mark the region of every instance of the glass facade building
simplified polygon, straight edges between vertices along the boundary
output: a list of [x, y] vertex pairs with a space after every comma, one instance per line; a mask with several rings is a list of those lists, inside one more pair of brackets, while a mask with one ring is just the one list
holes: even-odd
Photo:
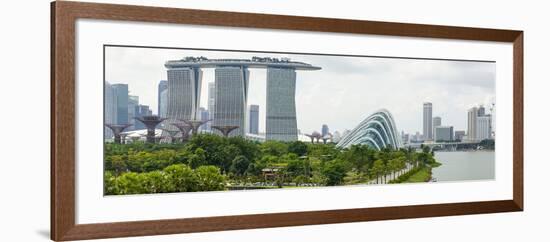
[[[104, 123], [107, 124], [115, 124], [117, 119], [116, 120], [117, 114], [117, 105], [115, 92], [111, 84], [107, 82], [105, 82], [104, 87]], [[114, 135], [111, 129], [107, 127], [105, 127], [104, 136], [104, 138], [109, 139], [113, 138], [115, 136]]]
[[172, 68], [168, 67], [167, 75], [168, 79], [168, 89], [167, 97], [168, 101], [167, 110], [167, 118], [170, 118], [169, 122], [179, 122], [178, 119], [193, 120], [197, 119], [200, 97], [200, 91], [202, 79], [202, 70], [199, 68], [186, 67]]
[[208, 85], [208, 105], [209, 119], [213, 120], [205, 126], [208, 130], [212, 125], [221, 126], [239, 126], [237, 130], [231, 132], [229, 136], [244, 136], [249, 129], [247, 125], [251, 122], [248, 118], [247, 105], [249, 74], [249, 68], [256, 68], [267, 69], [267, 83], [266, 138], [285, 141], [297, 140], [297, 136], [295, 98], [296, 70], [318, 70], [322, 68], [301, 62], [291, 61], [287, 58], [255, 57], [248, 59], [209, 59], [205, 57], [188, 57], [178, 60], [169, 60], [164, 64], [168, 71], [168, 114], [169, 122], [178, 119], [189, 119], [198, 120], [198, 108], [200, 97], [200, 86], [202, 75], [201, 68], [214, 68], [215, 80]]
[[[208, 105], [207, 109], [208, 113], [208, 119], [214, 120], [215, 100], [216, 91], [215, 86], [215, 82], [211, 82], [209, 83], [208, 84]], [[206, 128], [206, 130], [211, 130], [211, 122], [209, 122], [205, 124]]]
[[434, 137], [436, 136], [435, 132], [437, 127], [441, 126], [442, 124], [442, 118], [438, 116], [435, 117], [434, 116], [432, 121], [433, 129], [432, 133]]
[[[215, 96], [214, 119], [211, 125], [220, 126], [236, 126], [240, 127], [231, 132], [229, 136], [244, 136], [246, 128], [245, 126], [247, 102], [247, 96], [249, 77], [249, 72], [247, 68], [243, 66], [220, 66], [215, 69]], [[217, 129], [215, 133], [221, 134]]]
[[157, 96], [157, 112], [158, 116], [163, 117], [161, 113], [162, 105], [166, 105], [162, 102], [166, 102], [166, 100], [163, 100], [162, 96], [164, 91], [168, 89], [168, 82], [165, 80], [161, 80], [158, 85]]
[[129, 97], [128, 92], [128, 85], [126, 84], [112, 84], [113, 92], [115, 97], [116, 107], [116, 124], [128, 124], [129, 122], [128, 109], [128, 101]]
[[266, 121], [266, 140], [293, 141], [298, 139], [295, 98], [296, 78], [296, 72], [294, 69], [286, 68], [276, 68], [268, 67], [267, 70]]
[[347, 134], [337, 143], [337, 147], [343, 148], [347, 148], [353, 145], [363, 144], [378, 150], [389, 147], [397, 149], [402, 147], [402, 141], [392, 116], [390, 112], [383, 109], [372, 114], [365, 119], [356, 127], [352, 131]]
[[160, 94], [160, 97], [159, 116], [165, 118], [163, 117], [167, 117], [168, 96], [168, 89], [164, 89]]
[[436, 142], [446, 142], [454, 140], [453, 134], [454, 135], [453, 127], [451, 126], [437, 126], [438, 127], [435, 127], [434, 138]]
[[135, 117], [138, 117], [137, 114], [138, 111], [136, 111], [138, 107], [139, 103], [139, 98], [140, 97], [136, 96], [129, 95], [128, 102], [128, 123], [132, 124], [133, 126], [130, 127], [125, 130], [129, 130], [127, 131], [139, 129], [137, 125], [137, 120], [136, 122]]

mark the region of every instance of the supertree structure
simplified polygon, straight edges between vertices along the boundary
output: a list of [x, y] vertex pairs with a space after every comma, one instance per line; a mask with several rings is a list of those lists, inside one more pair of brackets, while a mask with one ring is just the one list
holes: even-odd
[[105, 124], [105, 126], [111, 129], [114, 135], [114, 142], [120, 144], [121, 142], [121, 134], [123, 131], [125, 129], [133, 125], [131, 124]]
[[135, 117], [135, 119], [143, 123], [147, 128], [147, 134], [146, 139], [148, 143], [155, 143], [155, 132], [156, 126], [165, 120], [166, 120], [166, 118], [162, 118], [156, 115], [147, 115], [149, 116]]
[[218, 126], [212, 125], [214, 126], [210, 126], [213, 128], [220, 131], [223, 135], [224, 137], [228, 137], [229, 133], [230, 133], [234, 130], [239, 128], [239, 126]]

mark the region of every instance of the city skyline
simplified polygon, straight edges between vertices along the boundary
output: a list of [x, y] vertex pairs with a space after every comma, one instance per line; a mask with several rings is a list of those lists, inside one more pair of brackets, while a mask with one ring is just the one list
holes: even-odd
[[[315, 72], [300, 72], [296, 78], [296, 107], [298, 127], [302, 133], [321, 131], [322, 124], [328, 124], [332, 131], [351, 129], [369, 114], [381, 108], [385, 108], [391, 111], [395, 118], [398, 129], [411, 134], [422, 130], [422, 110], [420, 103], [429, 102], [433, 103], [433, 115], [442, 117], [445, 125], [455, 126], [455, 130], [467, 130], [467, 112], [471, 107], [482, 105], [488, 106], [494, 102], [495, 85], [494, 81], [495, 63], [383, 58], [326, 56], [282, 54], [159, 49], [106, 47], [106, 80], [112, 84], [128, 84], [129, 94], [139, 96], [140, 104], [147, 105], [152, 108], [158, 107], [158, 99], [157, 88], [159, 81], [167, 79], [164, 64], [167, 60], [180, 59], [189, 56], [204, 56], [208, 58], [251, 58], [252, 56], [289, 57], [294, 61], [306, 62], [324, 68]], [[265, 132], [265, 116], [266, 70], [251, 70], [248, 103], [260, 106], [260, 132]], [[208, 85], [214, 81], [213, 70], [204, 70], [199, 107], [208, 108]], [[395, 94], [391, 99], [387, 98], [388, 93]], [[336, 115], [330, 115], [337, 111]], [[157, 110], [152, 111], [157, 114]]]

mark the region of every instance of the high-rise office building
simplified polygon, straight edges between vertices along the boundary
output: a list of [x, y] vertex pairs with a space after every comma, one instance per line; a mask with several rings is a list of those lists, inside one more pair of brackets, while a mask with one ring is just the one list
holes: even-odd
[[[104, 90], [104, 99], [105, 97], [104, 104], [104, 123], [107, 124], [115, 124], [117, 119], [116, 120], [117, 110], [117, 105], [115, 92], [113, 88], [110, 83], [106, 82], [105, 81]], [[111, 129], [105, 126], [104, 137], [107, 139], [113, 138], [113, 133]]]
[[250, 105], [249, 108], [249, 133], [254, 134], [258, 134], [259, 132], [259, 105]]
[[329, 128], [327, 124], [323, 124], [321, 130], [321, 134], [323, 137], [329, 134]]
[[159, 116], [163, 118], [167, 117], [168, 103], [168, 89], [164, 89], [160, 94], [160, 99], [159, 112]]
[[137, 129], [141, 129], [137, 126], [136, 125], [138, 121], [136, 121], [135, 117], [139, 117], [137, 112], [139, 103], [139, 98], [138, 96], [130, 95], [128, 97], [128, 123], [134, 125], [126, 129], [128, 130], [128, 131]]
[[437, 142], [445, 142], [454, 140], [453, 136], [454, 134], [453, 130], [453, 126], [437, 126], [436, 128], [435, 126], [434, 140]]
[[427, 102], [423, 104], [423, 134], [424, 140], [431, 140], [433, 139], [433, 135], [432, 110], [432, 103]]
[[128, 85], [126, 84], [112, 84], [111, 87], [113, 88], [113, 92], [116, 100], [115, 99], [116, 105], [116, 124], [127, 124], [129, 123], [128, 112]]
[[289, 68], [277, 68], [267, 67], [267, 79], [266, 122], [266, 140], [292, 141], [297, 140], [298, 136], [296, 114], [295, 96], [296, 76], [296, 70]]
[[161, 111], [162, 107], [160, 107], [164, 104], [163, 101], [166, 102], [166, 100], [161, 100], [163, 99], [162, 96], [164, 91], [168, 89], [168, 81], [164, 80], [162, 80], [158, 83], [157, 98], [157, 115], [161, 117], [163, 117], [163, 115], [161, 115]]
[[472, 141], [476, 140], [477, 133], [476, 129], [477, 123], [478, 111], [477, 107], [473, 107], [468, 110], [467, 130], [467, 134], [468, 140], [472, 140]]
[[491, 121], [491, 116], [489, 115], [485, 115], [483, 116], [479, 116], [477, 117], [476, 126], [476, 140], [480, 141], [485, 139], [489, 139], [492, 138]]
[[435, 117], [433, 117], [432, 123], [433, 127], [433, 131], [432, 132], [434, 133], [432, 133], [435, 137], [435, 128], [442, 125], [442, 121], [441, 117], [437, 116]]
[[168, 100], [167, 111], [167, 118], [169, 118], [171, 122], [179, 122], [178, 119], [195, 120], [200, 117], [197, 117], [200, 99], [200, 91], [202, 79], [202, 70], [197, 67], [172, 67], [167, 65], [168, 87], [168, 92], [167, 96]]
[[[208, 83], [208, 105], [207, 109], [209, 117], [207, 117], [211, 120], [214, 120], [215, 102], [216, 91], [215, 86], [215, 82], [212, 82]], [[211, 130], [211, 122], [209, 122], [205, 124], [206, 128], [206, 130]]]
[[[248, 68], [241, 66], [218, 66], [215, 70], [215, 89], [216, 93], [215, 97], [214, 118], [212, 125], [221, 126], [236, 126], [240, 127], [230, 133], [229, 136], [244, 136], [246, 129], [245, 125], [247, 104], [247, 96], [249, 76]], [[217, 129], [214, 133], [220, 133]]]

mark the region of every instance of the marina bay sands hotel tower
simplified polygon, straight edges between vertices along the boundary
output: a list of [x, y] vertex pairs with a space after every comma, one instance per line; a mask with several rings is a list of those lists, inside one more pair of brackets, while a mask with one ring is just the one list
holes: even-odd
[[179, 120], [199, 120], [199, 110], [203, 68], [215, 68], [215, 74], [215, 101], [214, 110], [209, 110], [213, 115], [212, 126], [236, 126], [240, 127], [231, 132], [229, 136], [244, 136], [246, 132], [247, 108], [248, 102], [249, 68], [256, 68], [267, 69], [266, 112], [266, 140], [290, 141], [297, 140], [296, 106], [295, 102], [296, 88], [296, 70], [318, 70], [322, 68], [301, 62], [296, 62], [285, 59], [253, 57], [252, 59], [208, 59], [204, 57], [187, 57], [180, 60], [172, 60], [165, 63], [168, 79], [168, 97], [167, 118], [172, 121]]

